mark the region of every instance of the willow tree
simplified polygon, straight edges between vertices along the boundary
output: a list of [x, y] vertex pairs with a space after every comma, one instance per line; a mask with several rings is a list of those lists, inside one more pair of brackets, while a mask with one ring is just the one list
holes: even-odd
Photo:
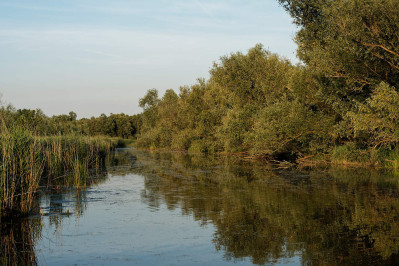
[[218, 63], [215, 63], [213, 67], [210, 71], [211, 77], [211, 82], [220, 88], [220, 92], [227, 96], [226, 104], [229, 108], [240, 107], [249, 104], [260, 106], [264, 106], [273, 103], [276, 99], [282, 95], [288, 84], [288, 78], [290, 75], [293, 67], [288, 60], [270, 52], [264, 49], [261, 44], [257, 44], [256, 46], [248, 50], [247, 55], [239, 52], [226, 56], [221, 57]]
[[[318, 82], [319, 94], [323, 104], [328, 106], [337, 115], [337, 123], [335, 127], [335, 134], [339, 143], [348, 141], [357, 143], [358, 147], [366, 147], [378, 143], [382, 137], [381, 132], [396, 132], [397, 125], [382, 126], [381, 120], [390, 121], [383, 111], [383, 101], [376, 101], [382, 94], [381, 88], [388, 86], [393, 92], [398, 91], [399, 85], [399, 1], [392, 0], [279, 0], [280, 4], [290, 13], [299, 29], [295, 39], [298, 45], [298, 56], [313, 73], [315, 78]], [[388, 142], [396, 138], [393, 133], [382, 138]], [[375, 120], [366, 119], [366, 114], [370, 118], [373, 113]], [[377, 123], [378, 127], [368, 126]], [[363, 126], [358, 122], [363, 121]]]
[[319, 0], [278, 0], [293, 17], [295, 22], [300, 28], [295, 40], [298, 44], [298, 57], [309, 66], [315, 68], [327, 77], [345, 82], [351, 92], [367, 89], [383, 81], [392, 86], [399, 87], [399, 1], [395, 0], [333, 0], [329, 1]]
[[137, 144], [138, 146], [149, 147], [156, 147], [156, 141], [157, 135], [155, 131], [159, 120], [159, 110], [158, 112], [160, 100], [158, 96], [158, 92], [155, 88], [150, 90], [148, 90], [145, 96], [139, 100], [139, 106], [143, 109], [142, 118], [142, 127], [140, 135]]
[[294, 68], [287, 59], [285, 59], [264, 49], [261, 44], [257, 44], [256, 46], [250, 49], [247, 54], [239, 52], [226, 56], [221, 57], [219, 62], [214, 64], [210, 72], [211, 76], [210, 81], [212, 85], [212, 90], [219, 91], [220, 107], [225, 109], [225, 114], [222, 119], [222, 124], [219, 128], [219, 138], [224, 144], [225, 151], [235, 151], [248, 150], [251, 145], [246, 145], [245, 140], [248, 134], [252, 129], [255, 115], [259, 110], [276, 102], [287, 92], [290, 76]]

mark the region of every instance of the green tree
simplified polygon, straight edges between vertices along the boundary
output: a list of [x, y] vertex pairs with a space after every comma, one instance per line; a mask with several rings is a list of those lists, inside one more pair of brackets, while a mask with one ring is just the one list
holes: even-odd
[[263, 48], [261, 43], [250, 49], [246, 55], [240, 52], [226, 56], [220, 57], [220, 63], [215, 63], [213, 67], [210, 71], [212, 83], [220, 88], [221, 93], [225, 94], [227, 107], [237, 106], [241, 107], [249, 103], [260, 106], [264, 106], [268, 104], [272, 104], [282, 93], [287, 88], [289, 77], [293, 68], [289, 61], [269, 52]]
[[394, 147], [399, 143], [399, 94], [395, 88], [385, 83], [381, 83], [373, 92], [370, 98], [363, 104], [358, 102], [358, 108], [357, 112], [351, 112], [347, 114], [353, 127], [355, 136], [364, 141], [363, 145], [368, 145], [376, 147], [384, 146], [389, 148]]
[[[329, 78], [345, 84], [347, 90], [346, 94], [354, 96], [366, 96], [372, 86], [382, 81], [397, 87], [399, 80], [399, 40], [397, 36], [399, 29], [399, 2], [395, 0], [335, 0], [331, 1], [315, 0], [278, 0], [287, 9], [300, 29], [296, 37], [299, 58], [310, 67], [315, 68]], [[363, 90], [363, 94], [358, 92]]]
[[267, 107], [260, 111], [255, 119], [253, 130], [246, 140], [253, 147], [252, 150], [255, 153], [262, 153], [279, 156], [284, 153], [288, 158], [295, 158], [302, 154], [315, 154], [328, 151], [330, 145], [332, 140], [330, 131], [334, 122], [332, 118], [320, 112], [314, 112], [308, 107], [297, 101], [290, 101], [285, 99], [275, 104]]

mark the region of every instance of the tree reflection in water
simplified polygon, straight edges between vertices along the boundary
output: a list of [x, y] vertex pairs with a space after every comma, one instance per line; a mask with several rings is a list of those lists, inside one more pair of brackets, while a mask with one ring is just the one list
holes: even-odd
[[135, 172], [144, 176], [146, 187], [142, 194], [143, 201], [155, 208], [164, 202], [170, 209], [181, 208], [183, 213], [192, 216], [203, 223], [211, 222], [216, 228], [213, 242], [217, 250], [223, 251], [226, 259], [233, 260], [250, 257], [255, 264], [273, 263], [282, 258], [300, 256], [302, 264], [399, 264], [399, 203], [398, 178], [386, 173], [374, 171], [354, 169], [304, 170], [280, 170], [258, 162], [241, 162], [231, 157], [211, 157], [173, 153], [149, 153], [136, 151], [137, 157]]

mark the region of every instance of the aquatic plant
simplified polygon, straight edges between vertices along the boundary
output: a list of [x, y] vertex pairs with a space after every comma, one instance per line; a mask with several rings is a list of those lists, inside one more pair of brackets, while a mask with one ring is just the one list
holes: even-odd
[[31, 208], [33, 197], [38, 188], [40, 177], [43, 171], [43, 158], [41, 154], [41, 145], [29, 132], [16, 128], [9, 130], [4, 128], [0, 137], [0, 174], [1, 216], [12, 214], [23, 213], [28, 212]]
[[[40, 183], [49, 187], [57, 179], [64, 178], [67, 185], [72, 185], [79, 188], [86, 186], [86, 180], [89, 175], [89, 169], [98, 173], [104, 166], [106, 156], [117, 144], [117, 140], [98, 137], [90, 137], [75, 135], [64, 135], [44, 137], [35, 136], [29, 131], [16, 127], [8, 128], [3, 125], [0, 136], [0, 188], [1, 216], [19, 216], [31, 212], [34, 196], [38, 189]], [[65, 177], [74, 177], [72, 182]]]

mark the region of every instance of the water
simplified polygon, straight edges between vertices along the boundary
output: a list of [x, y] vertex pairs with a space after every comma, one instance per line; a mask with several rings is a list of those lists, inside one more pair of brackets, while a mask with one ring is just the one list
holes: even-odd
[[112, 166], [108, 167], [107, 174], [85, 190], [72, 190], [61, 193], [42, 193], [38, 201], [39, 213], [11, 226], [1, 237], [1, 264], [11, 263], [49, 265], [101, 265], [105, 264], [120, 265], [229, 265], [276, 264], [289, 265], [312, 264], [360, 264], [364, 265], [397, 264], [399, 245], [399, 177], [384, 172], [348, 169], [303, 170], [283, 169], [257, 162], [243, 162], [233, 157], [208, 157], [201, 155], [186, 155], [178, 153], [154, 153], [125, 149], [117, 151]]

